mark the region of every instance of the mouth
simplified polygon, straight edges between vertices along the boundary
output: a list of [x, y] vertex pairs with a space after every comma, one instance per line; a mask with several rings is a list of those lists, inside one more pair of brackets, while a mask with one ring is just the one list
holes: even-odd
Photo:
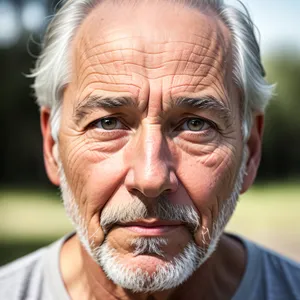
[[124, 223], [117, 223], [116, 226], [121, 227], [127, 230], [146, 236], [161, 236], [174, 230], [176, 230], [185, 225], [181, 222], [160, 221], [156, 220], [152, 221], [145, 220], [145, 221], [134, 222]]

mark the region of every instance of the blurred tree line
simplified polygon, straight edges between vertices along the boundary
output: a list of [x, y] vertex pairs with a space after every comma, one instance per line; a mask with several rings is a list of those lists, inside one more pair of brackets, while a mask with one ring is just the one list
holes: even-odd
[[[18, 46], [7, 50], [0, 49], [0, 64], [1, 68], [0, 77], [1, 92], [0, 111], [0, 138], [1, 142], [0, 153], [0, 185], [5, 186], [9, 185], [26, 186], [30, 185], [46, 187], [50, 186], [45, 174], [42, 155], [42, 142], [39, 124], [39, 112], [33, 96], [33, 92], [30, 88], [32, 81], [26, 78], [24, 74], [28, 74], [30, 69], [34, 66], [34, 59], [25, 47]], [[262, 162], [257, 180], [266, 180], [283, 179], [300, 177], [300, 69], [300, 59], [289, 53], [281, 53], [280, 55], [269, 57], [265, 64], [269, 81], [277, 83], [276, 95], [267, 110]], [[31, 43], [29, 51], [36, 54], [39, 50], [37, 45]]]
[[267, 74], [267, 80], [273, 83], [277, 83], [276, 93], [267, 109], [266, 114], [263, 150], [262, 161], [257, 180], [290, 179], [300, 178], [300, 84], [300, 56], [294, 53], [285, 50], [267, 59], [265, 63]]

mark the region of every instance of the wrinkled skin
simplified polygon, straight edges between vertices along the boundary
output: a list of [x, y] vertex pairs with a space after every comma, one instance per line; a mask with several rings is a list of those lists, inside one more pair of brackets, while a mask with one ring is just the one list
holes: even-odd
[[[186, 227], [181, 226], [167, 233], [170, 242], [165, 249], [171, 260], [193, 238], [199, 246], [203, 246], [203, 227], [212, 232], [212, 224], [217, 218], [221, 205], [231, 194], [241, 162], [243, 149], [241, 115], [239, 93], [232, 81], [232, 43], [229, 31], [211, 12], [204, 13], [168, 4], [148, 4], [134, 7], [117, 7], [107, 4], [96, 7], [79, 28], [71, 46], [72, 75], [71, 82], [65, 89], [61, 112], [61, 125], [59, 135], [59, 155], [68, 181], [88, 230], [88, 235], [93, 237], [95, 245], [103, 243], [104, 233], [99, 228], [101, 210], [106, 206], [130, 200], [133, 195], [142, 195], [144, 201], [154, 201], [163, 193], [171, 202], [195, 206], [202, 224], [193, 237]], [[75, 237], [64, 246], [61, 259], [62, 271], [68, 291], [75, 298], [84, 295], [79, 286], [79, 272], [86, 274], [83, 281], [90, 299], [109, 299], [109, 295], [137, 298], [146, 298], [150, 295], [131, 295], [109, 282], [102, 272], [88, 256]], [[121, 255], [124, 263], [135, 264], [151, 273], [157, 264], [163, 264], [163, 260], [153, 257], [133, 258], [130, 249], [130, 240], [139, 235], [123, 228], [116, 228], [108, 234], [107, 239]], [[240, 279], [244, 263], [241, 246], [222, 239], [219, 247], [211, 259], [219, 262], [219, 270], [224, 258], [237, 263], [238, 268], [232, 268], [227, 276], [232, 279], [225, 294], [232, 295]], [[247, 145], [249, 152], [247, 174], [244, 179], [243, 191], [247, 190], [254, 180], [260, 156], [262, 117], [258, 116], [255, 120]], [[41, 116], [44, 139], [44, 150], [47, 172], [52, 182], [59, 185], [59, 179], [57, 161], [54, 154], [55, 144], [50, 134], [49, 109], [43, 107]], [[190, 295], [200, 295], [209, 289], [209, 280], [213, 281], [215, 269], [204, 266], [184, 285], [189, 286]], [[107, 97], [125, 97], [131, 99], [133, 105], [110, 108], [96, 107], [80, 111], [80, 107], [92, 96]], [[176, 105], [176, 99], [181, 97], [203, 98], [211, 96], [224, 107], [228, 115], [227, 121], [216, 108], [210, 109]], [[99, 119], [112, 116], [117, 118], [117, 129], [107, 130], [101, 128]], [[195, 278], [209, 278], [202, 292], [190, 287]], [[194, 118], [204, 119], [198, 131], [192, 131], [185, 121]], [[175, 300], [176, 291], [166, 291], [153, 296], [164, 300], [172, 294]], [[218, 294], [226, 281], [224, 273], [213, 293]], [[218, 255], [220, 247], [224, 251]], [[232, 253], [224, 255], [229, 249]]]

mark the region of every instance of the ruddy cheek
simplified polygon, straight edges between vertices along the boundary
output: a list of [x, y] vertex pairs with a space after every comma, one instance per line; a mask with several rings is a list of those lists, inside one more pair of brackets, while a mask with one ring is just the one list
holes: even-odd
[[202, 248], [207, 249], [210, 243], [212, 231], [212, 226], [215, 217], [212, 212], [216, 201], [217, 188], [216, 177], [213, 173], [213, 168], [205, 166], [205, 157], [192, 157], [186, 153], [182, 157], [184, 163], [177, 173], [179, 178], [199, 216], [200, 220], [200, 226], [194, 234], [194, 239], [197, 245]]
[[107, 155], [95, 155], [95, 151], [89, 151], [89, 150], [82, 153], [82, 155], [76, 156], [74, 164], [78, 166], [72, 169], [72, 184], [71, 188], [74, 192], [75, 199], [79, 207], [80, 219], [79, 217], [78, 222], [82, 222], [81, 226], [83, 230], [83, 233], [88, 240], [89, 245], [93, 248], [102, 244], [104, 240], [104, 233], [100, 225], [100, 216], [103, 209], [108, 202], [115, 194], [119, 187], [126, 172], [122, 159], [122, 155], [118, 154], [106, 156]]

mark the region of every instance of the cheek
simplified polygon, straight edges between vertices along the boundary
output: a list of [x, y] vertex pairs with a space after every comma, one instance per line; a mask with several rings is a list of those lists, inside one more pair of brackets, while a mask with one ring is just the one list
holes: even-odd
[[201, 226], [195, 235], [196, 243], [202, 246], [209, 242], [213, 228], [213, 224], [217, 219], [220, 211], [220, 207], [230, 196], [233, 190], [235, 181], [235, 176], [238, 171], [236, 160], [233, 152], [217, 150], [210, 154], [199, 158], [187, 157], [183, 156], [181, 161], [185, 163], [180, 164], [177, 173], [181, 183], [201, 218]]
[[108, 156], [95, 151], [91, 151], [85, 144], [80, 151], [73, 147], [71, 152], [65, 156], [69, 157], [65, 161], [64, 168], [67, 178], [67, 180], [78, 206], [80, 215], [84, 220], [85, 226], [87, 226], [89, 240], [94, 242], [95, 246], [102, 243], [104, 235], [100, 226], [100, 215], [103, 208], [109, 199], [113, 197], [116, 192], [123, 181], [126, 173], [125, 167], [123, 161], [123, 157], [121, 152]]

